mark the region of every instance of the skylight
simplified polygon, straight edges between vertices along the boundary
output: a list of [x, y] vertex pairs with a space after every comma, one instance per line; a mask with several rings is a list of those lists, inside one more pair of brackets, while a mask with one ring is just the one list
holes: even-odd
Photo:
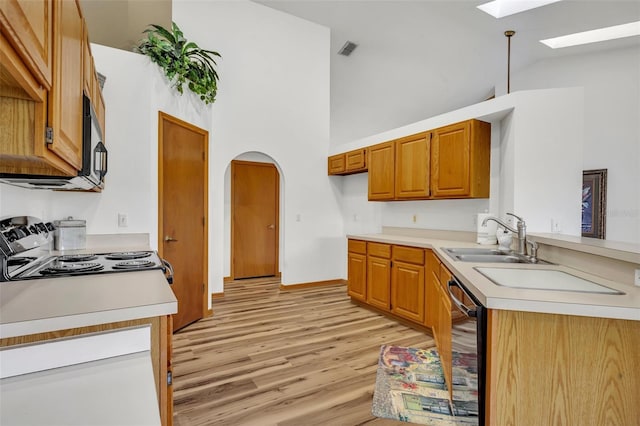
[[592, 43], [640, 35], [640, 21], [593, 30], [542, 40], [540, 42], [554, 49]]
[[476, 6], [481, 10], [497, 18], [500, 18], [511, 15], [529, 10], [557, 2], [562, 0], [496, 0]]

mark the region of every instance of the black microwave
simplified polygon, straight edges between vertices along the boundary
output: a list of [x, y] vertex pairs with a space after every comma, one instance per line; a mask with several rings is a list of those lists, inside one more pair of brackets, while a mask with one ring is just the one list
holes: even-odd
[[25, 174], [0, 173], [0, 182], [27, 188], [34, 189], [79, 190], [87, 190], [104, 187], [103, 179], [107, 171], [107, 151], [103, 143], [103, 133], [94, 110], [88, 97], [83, 94], [83, 134], [82, 157], [82, 168], [76, 176], [56, 176]]

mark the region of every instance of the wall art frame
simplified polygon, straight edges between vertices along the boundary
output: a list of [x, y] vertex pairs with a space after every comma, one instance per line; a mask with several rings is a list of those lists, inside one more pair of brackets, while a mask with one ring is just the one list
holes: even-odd
[[605, 239], [606, 235], [606, 201], [607, 179], [607, 169], [596, 169], [592, 170], [587, 170], [583, 171], [582, 199], [582, 236], [587, 237], [601, 239]]

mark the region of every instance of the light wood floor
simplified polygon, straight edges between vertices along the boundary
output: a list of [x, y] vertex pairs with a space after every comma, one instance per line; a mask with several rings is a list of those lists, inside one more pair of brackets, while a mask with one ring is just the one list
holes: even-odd
[[173, 345], [174, 379], [174, 425], [179, 426], [204, 425], [361, 425], [401, 425], [405, 423], [375, 418], [371, 414], [371, 402], [374, 389], [378, 354], [382, 344], [417, 347], [432, 347], [436, 345], [430, 336], [350, 303], [344, 284], [280, 292], [278, 281], [241, 280], [225, 284], [225, 298], [213, 301], [214, 316], [190, 325], [174, 335]]

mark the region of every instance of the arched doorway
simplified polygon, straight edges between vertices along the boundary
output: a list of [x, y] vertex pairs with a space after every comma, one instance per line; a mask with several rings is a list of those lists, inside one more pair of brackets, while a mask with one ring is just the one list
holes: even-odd
[[279, 261], [280, 227], [280, 190], [281, 184], [280, 173], [274, 160], [265, 154], [253, 152], [236, 157], [230, 164], [228, 193], [225, 198], [228, 205], [228, 214], [229, 244], [229, 278], [236, 279], [275, 276], [280, 276]]

